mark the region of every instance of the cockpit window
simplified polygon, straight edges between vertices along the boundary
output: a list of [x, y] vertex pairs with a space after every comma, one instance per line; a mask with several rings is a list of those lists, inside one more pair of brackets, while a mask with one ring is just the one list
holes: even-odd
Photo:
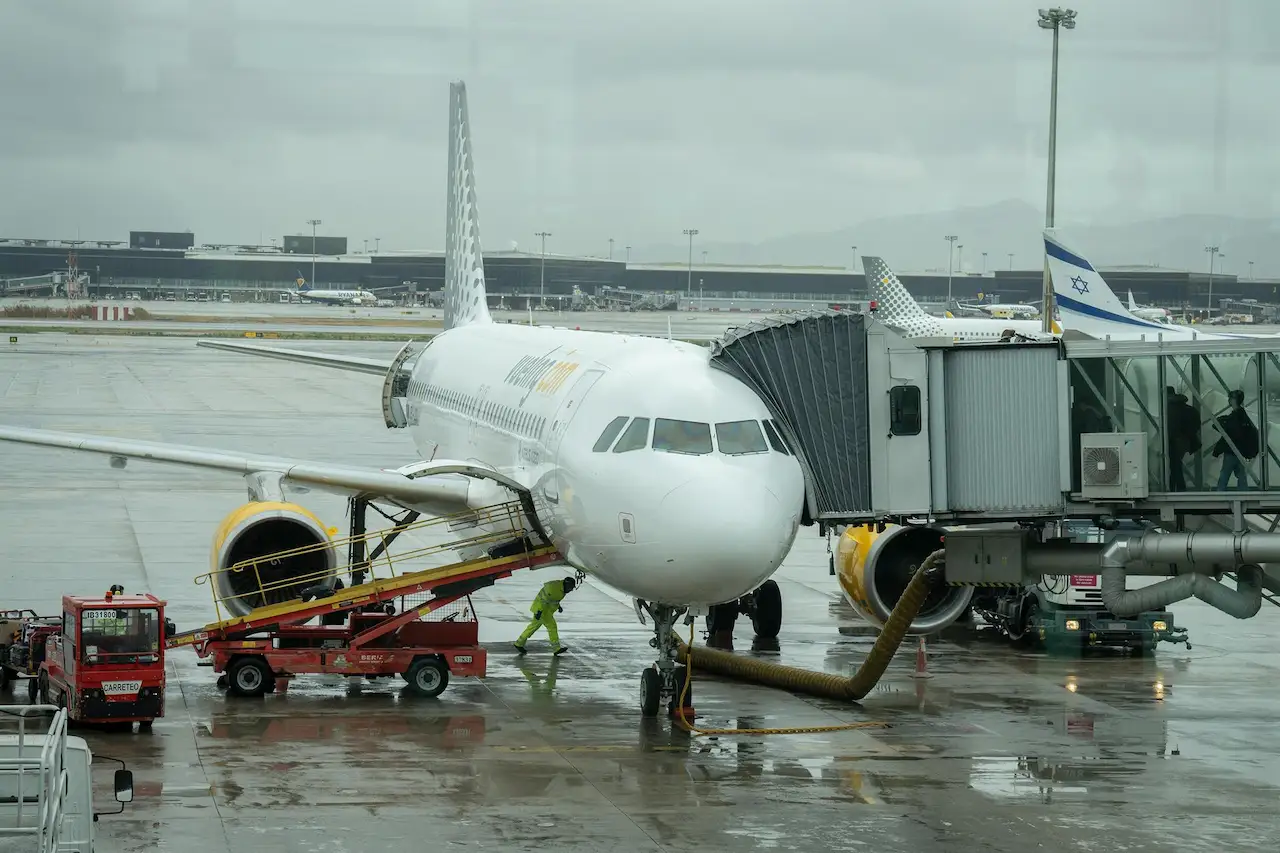
[[763, 425], [770, 444], [774, 450], [785, 455], [790, 455], [790, 454], [780, 436], [780, 432], [776, 427], [772, 420], [764, 420]]
[[758, 422], [754, 420], [730, 421], [715, 424], [717, 447], [722, 454], [732, 455], [768, 452], [768, 446], [762, 433]]
[[660, 418], [655, 420], [654, 432], [652, 445], [654, 450], [669, 452], [701, 455], [711, 453], [713, 449], [710, 425], [705, 423], [680, 421]]
[[629, 425], [613, 449], [613, 453], [621, 453], [645, 448], [648, 442], [649, 418], [636, 418]]
[[611, 421], [604, 429], [600, 436], [593, 447], [593, 452], [606, 452], [610, 446], [621, 431], [628, 419], [626, 416], [618, 416]]

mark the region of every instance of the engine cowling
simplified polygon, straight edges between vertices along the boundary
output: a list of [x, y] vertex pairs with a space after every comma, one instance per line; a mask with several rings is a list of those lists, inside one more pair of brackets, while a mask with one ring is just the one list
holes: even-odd
[[[328, 529], [313, 513], [296, 504], [272, 501], [246, 503], [228, 515], [220, 524], [214, 536], [211, 559], [216, 593], [223, 606], [233, 615], [242, 616], [254, 608], [300, 597], [302, 590], [336, 577], [339, 569], [337, 554]], [[246, 561], [254, 561], [240, 570], [224, 571]]]
[[[917, 567], [934, 551], [943, 546], [944, 529], [930, 526], [889, 526], [881, 533], [871, 526], [848, 527], [839, 538], [835, 556], [839, 583], [846, 599], [863, 618], [882, 628]], [[923, 604], [910, 629], [911, 634], [934, 633], [957, 621], [967, 609], [974, 594], [974, 588], [944, 586], [932, 592]]]

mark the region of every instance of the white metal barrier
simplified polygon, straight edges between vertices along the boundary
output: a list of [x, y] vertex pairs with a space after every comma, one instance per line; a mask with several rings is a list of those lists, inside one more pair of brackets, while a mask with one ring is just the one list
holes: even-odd
[[[0, 706], [0, 721], [18, 720], [15, 754], [0, 757], [0, 809], [11, 802], [15, 805], [12, 819], [0, 822], [0, 838], [19, 836], [35, 836], [39, 853], [55, 853], [59, 848], [64, 802], [68, 789], [68, 773], [65, 766], [68, 720], [66, 710], [52, 705]], [[29, 722], [50, 718], [48, 729], [29, 731]], [[7, 734], [12, 737], [11, 733], [0, 730], [0, 735]]]

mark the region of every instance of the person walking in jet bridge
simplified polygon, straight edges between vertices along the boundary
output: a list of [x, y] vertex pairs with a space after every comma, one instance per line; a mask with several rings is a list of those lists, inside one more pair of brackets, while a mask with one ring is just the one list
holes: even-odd
[[1217, 418], [1217, 427], [1222, 436], [1216, 443], [1212, 452], [1214, 457], [1222, 456], [1222, 465], [1217, 487], [1219, 491], [1227, 490], [1231, 475], [1236, 476], [1236, 490], [1247, 489], [1246, 460], [1251, 460], [1257, 456], [1259, 448], [1258, 430], [1243, 407], [1244, 395], [1243, 390], [1235, 389], [1228, 394], [1229, 412]]
[[555, 613], [564, 611], [561, 602], [565, 596], [575, 588], [576, 582], [572, 576], [566, 578], [549, 581], [543, 585], [529, 608], [534, 617], [514, 644], [519, 654], [524, 655], [526, 651], [525, 644], [540, 627], [545, 627], [550, 642], [555, 649], [554, 654], [558, 656], [569, 649], [560, 643]]
[[1185, 394], [1177, 393], [1172, 386], [1166, 386], [1166, 399], [1165, 440], [1170, 473], [1169, 491], [1183, 491], [1187, 489], [1183, 468], [1183, 457], [1200, 450], [1201, 442], [1199, 413], [1189, 402]]

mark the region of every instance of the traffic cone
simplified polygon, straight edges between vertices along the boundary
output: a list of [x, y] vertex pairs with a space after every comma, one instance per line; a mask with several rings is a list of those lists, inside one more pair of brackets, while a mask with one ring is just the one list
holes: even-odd
[[927, 670], [927, 658], [926, 641], [923, 636], [919, 638], [916, 659], [916, 667], [912, 677], [923, 679], [931, 678], [932, 674]]

